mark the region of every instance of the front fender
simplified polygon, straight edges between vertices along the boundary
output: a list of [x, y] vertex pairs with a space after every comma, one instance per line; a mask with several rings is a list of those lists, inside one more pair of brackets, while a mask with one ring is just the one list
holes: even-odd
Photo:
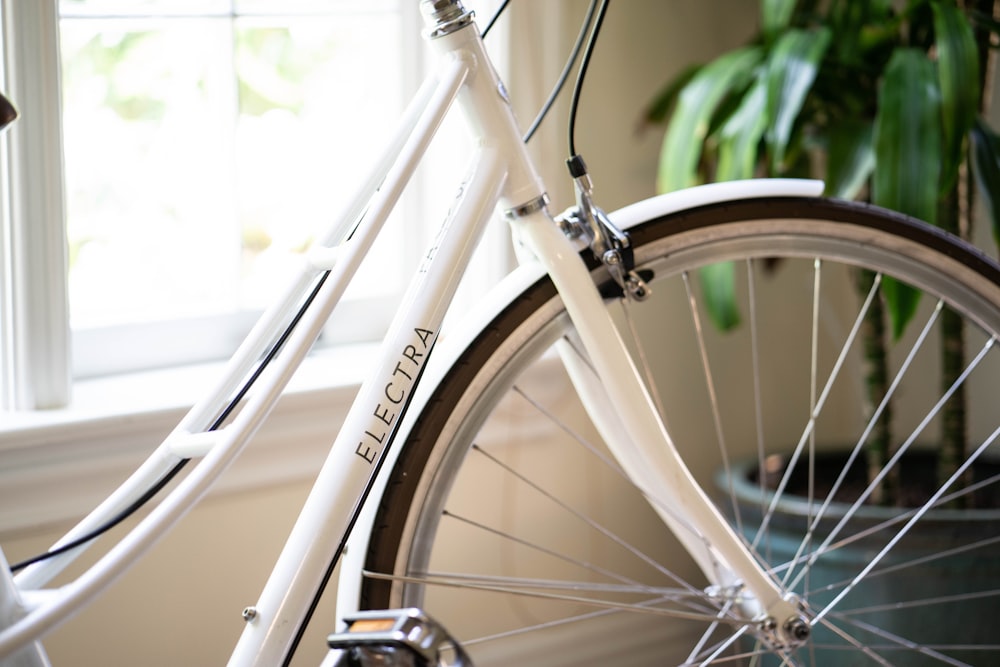
[[[544, 271], [537, 261], [526, 261], [480, 299], [470, 313], [460, 318], [446, 334], [436, 347], [398, 433], [399, 443], [388, 451], [387, 457], [371, 492], [371, 500], [380, 497], [407, 434], [426, 403], [432, 390], [445, 375], [454, 362], [481, 331], [521, 293], [544, 276]], [[752, 179], [748, 180], [707, 184], [650, 198], [609, 213], [609, 218], [623, 230], [659, 216], [705, 205], [745, 199], [771, 197], [815, 197], [821, 195], [824, 187], [822, 181], [791, 179]], [[378, 503], [369, 501], [364, 506], [352, 532], [347, 550], [342, 560], [337, 602], [338, 619], [358, 610], [360, 575], [364, 565], [368, 536], [373, 524]]]
[[664, 215], [705, 205], [738, 200], [771, 197], [816, 197], [821, 195], [824, 189], [824, 183], [820, 180], [765, 178], [713, 183], [672, 192], [640, 201], [609, 213], [609, 219], [624, 230], [639, 223]]

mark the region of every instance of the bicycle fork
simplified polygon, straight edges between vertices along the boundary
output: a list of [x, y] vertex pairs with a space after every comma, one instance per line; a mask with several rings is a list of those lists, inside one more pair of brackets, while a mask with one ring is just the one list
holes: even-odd
[[[741, 612], [740, 620], [756, 626], [756, 635], [777, 649], [792, 649], [806, 642], [812, 628], [797, 597], [786, 593], [761, 567], [691, 474], [667, 431], [621, 337], [572, 242], [545, 212], [510, 220], [517, 238], [538, 258], [554, 282], [577, 332], [586, 358], [582, 357], [574, 345], [564, 344], [559, 352], [579, 395], [616, 460], [698, 564], [716, 590], [735, 602]], [[612, 269], [612, 275], [627, 294], [630, 290], [627, 271], [622, 282]], [[733, 621], [733, 616], [720, 613], [719, 620]]]
[[[587, 269], [571, 241], [553, 221], [545, 207], [544, 190], [524, 147], [505, 90], [490, 67], [476, 69], [479, 76], [470, 75], [468, 85], [458, 100], [480, 141], [503, 146], [508, 172], [499, 197], [517, 239], [538, 258], [555, 283], [595, 371], [565, 355], [586, 406], [596, 416], [601, 433], [627, 474], [654, 500], [653, 505], [694, 556], [711, 581], [725, 589], [729, 587], [752, 594], [740, 600], [744, 618], [758, 625], [758, 634], [776, 648], [797, 646], [808, 638], [810, 627], [795, 598], [786, 595], [759, 565], [691, 475], [674, 446]], [[639, 298], [645, 291], [643, 280], [627, 267], [631, 249], [593, 204], [585, 168], [581, 160], [569, 166], [580, 191], [580, 210], [595, 238], [602, 240], [594, 247], [624, 291]], [[456, 0], [422, 0], [432, 44], [449, 54], [464, 53], [469, 63], [489, 62], [477, 31], [472, 30], [472, 15]], [[678, 517], [684, 517], [692, 525], [689, 529]]]

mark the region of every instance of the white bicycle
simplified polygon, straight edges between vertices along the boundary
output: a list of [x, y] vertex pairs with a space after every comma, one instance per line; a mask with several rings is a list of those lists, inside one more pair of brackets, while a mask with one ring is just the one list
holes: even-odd
[[[994, 343], [1000, 330], [1000, 267], [966, 244], [902, 215], [860, 204], [821, 199], [822, 183], [777, 179], [715, 184], [650, 199], [605, 215], [594, 203], [586, 167], [569, 141], [579, 205], [555, 218], [472, 16], [458, 0], [422, 0], [428, 36], [440, 54], [441, 65], [416, 96], [382, 159], [337, 225], [320, 236], [281, 301], [268, 310], [228, 366], [225, 376], [130, 479], [44, 555], [2, 570], [0, 653], [6, 665], [45, 665], [44, 636], [100, 594], [199, 500], [260, 426], [317, 337], [453, 102], [463, 111], [479, 150], [384, 342], [381, 360], [365, 382], [258, 601], [244, 612], [246, 626], [230, 664], [288, 665], [335, 566], [339, 563], [338, 618], [356, 618], [359, 610], [421, 608], [439, 620], [476, 664], [768, 664], [992, 664], [1000, 655], [1000, 644], [974, 601], [997, 602], [998, 513], [980, 509], [986, 529], [965, 533], [952, 522], [956, 498], [984, 506], [997, 494], [997, 466], [988, 463], [999, 420], [989, 404], [978, 414], [971, 449], [958, 474], [927, 490], [912, 509], [865, 508], [875, 483], [864, 482], [863, 445], [883, 409], [866, 414], [856, 368], [861, 329], [876, 292], [855, 300], [853, 275], [858, 267], [916, 286], [925, 294], [918, 324], [892, 349], [892, 392], [903, 436], [886, 476], [908, 450], [924, 453], [949, 388], [935, 391], [922, 360], [945, 306], [966, 320], [971, 361], [959, 381], [972, 387], [997, 373]], [[454, 330], [441, 333], [442, 320], [480, 234], [496, 209], [512, 228], [522, 264]], [[746, 322], [736, 334], [722, 336], [705, 322], [696, 273], [724, 262], [734, 267]], [[103, 556], [70, 583], [46, 586], [100, 534], [141, 505], [149, 512]], [[883, 580], [900, 573], [912, 575], [910, 594], [891, 603], [872, 596]], [[345, 660], [344, 635], [336, 635], [327, 662]], [[587, 16], [592, 46], [607, 3]], [[845, 460], [826, 454], [829, 443], [848, 446]], [[957, 545], [938, 546], [943, 533], [960, 533]], [[916, 536], [925, 523], [940, 531], [929, 538]], [[335, 632], [337, 619], [311, 619]]]

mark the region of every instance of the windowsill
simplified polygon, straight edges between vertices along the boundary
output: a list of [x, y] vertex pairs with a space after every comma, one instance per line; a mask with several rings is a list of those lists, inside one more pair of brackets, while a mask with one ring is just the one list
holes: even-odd
[[[200, 389], [218, 378], [224, 367], [223, 362], [183, 366], [83, 380], [75, 383], [72, 404], [60, 409], [4, 413], [0, 429], [0, 454], [6, 450], [9, 439], [40, 429], [58, 429], [96, 420], [133, 418], [165, 411], [187, 409], [200, 397]], [[366, 366], [374, 359], [377, 344], [340, 345], [311, 353], [292, 380], [287, 391], [291, 394], [317, 391], [339, 387], [358, 387]]]
[[[109, 494], [169, 433], [205, 388], [221, 375], [222, 363], [174, 368], [77, 382], [72, 405], [64, 409], [4, 414], [0, 422], [0, 536], [75, 520]], [[377, 344], [341, 345], [312, 354], [299, 369], [269, 419], [248, 446], [244, 455], [226, 472], [213, 492], [233, 492], [310, 479], [321, 463], [376, 352]]]

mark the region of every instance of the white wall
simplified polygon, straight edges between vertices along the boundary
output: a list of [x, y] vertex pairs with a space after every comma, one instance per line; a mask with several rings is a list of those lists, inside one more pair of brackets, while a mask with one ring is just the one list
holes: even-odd
[[[58, 630], [45, 643], [53, 665], [129, 665], [224, 665], [243, 627], [242, 608], [254, 603], [287, 534], [290, 519], [294, 517], [308, 489], [305, 484], [287, 484], [209, 498], [99, 600]], [[58, 534], [48, 528], [5, 537], [3, 547], [12, 562], [45, 549]], [[301, 664], [318, 664], [322, 651], [322, 637], [333, 628], [333, 623], [316, 623], [309, 650], [303, 650]], [[329, 605], [317, 613], [332, 618]]]

